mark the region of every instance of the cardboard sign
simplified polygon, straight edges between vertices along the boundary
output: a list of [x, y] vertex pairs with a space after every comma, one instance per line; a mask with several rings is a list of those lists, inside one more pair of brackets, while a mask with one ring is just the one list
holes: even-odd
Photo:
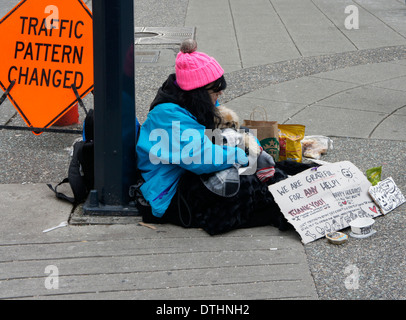
[[287, 220], [292, 224], [301, 237], [304, 244], [308, 243], [324, 236], [329, 232], [341, 230], [349, 226], [349, 222], [358, 217], [375, 217], [380, 215], [379, 210], [370, 197], [368, 191], [371, 184], [359, 169], [348, 161], [323, 165], [317, 168], [310, 169], [270, 186], [269, 189]]
[[386, 214], [393, 210], [399, 206], [406, 202], [406, 199], [399, 188], [397, 186], [392, 177], [390, 177], [382, 181], [378, 182], [378, 184], [370, 187], [369, 192], [371, 196], [380, 209], [383, 214]]
[[76, 97], [72, 88], [72, 84], [76, 85], [79, 95], [83, 97], [93, 89], [93, 37], [92, 14], [82, 0], [23, 0], [6, 15], [0, 22], [0, 37], [1, 41], [0, 60], [0, 86], [5, 91], [14, 79], [15, 83], [8, 97], [28, 126], [46, 128], [50, 126], [66, 113], [76, 102]]

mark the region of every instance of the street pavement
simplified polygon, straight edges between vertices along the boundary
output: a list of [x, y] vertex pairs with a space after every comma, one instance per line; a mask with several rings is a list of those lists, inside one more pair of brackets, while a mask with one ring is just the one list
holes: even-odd
[[[55, 199], [45, 184], [58, 182], [66, 176], [70, 148], [77, 135], [49, 133], [36, 136], [27, 131], [0, 130], [0, 232], [0, 298], [17, 299], [256, 299], [307, 299], [336, 300], [375, 299], [402, 300], [406, 298], [406, 275], [404, 230], [406, 207], [402, 206], [387, 215], [376, 218], [374, 235], [365, 239], [350, 238], [346, 244], [337, 247], [322, 239], [303, 245], [295, 231], [281, 232], [271, 227], [238, 230], [221, 236], [211, 237], [200, 230], [187, 230], [169, 225], [141, 226], [138, 218], [90, 219], [70, 215], [70, 206]], [[194, 27], [199, 50], [215, 57], [224, 68], [228, 86], [220, 102], [234, 109], [242, 119], [248, 119], [257, 106], [265, 108], [268, 120], [306, 125], [306, 135], [322, 135], [331, 137], [335, 146], [321, 159], [330, 162], [349, 160], [364, 172], [369, 168], [382, 165], [382, 178], [391, 177], [406, 195], [405, 157], [406, 143], [406, 4], [400, 0], [335, 0], [228, 0], [177, 0], [171, 1], [143, 0], [135, 2], [135, 27], [161, 27], [165, 30], [181, 27]], [[163, 42], [136, 45], [136, 52], [160, 52], [157, 62], [136, 63], [136, 104], [137, 116], [141, 123], [146, 119], [149, 106], [158, 88], [170, 73], [174, 72], [174, 63], [179, 44]], [[0, 125], [25, 126], [7, 99], [0, 109]], [[47, 289], [45, 267], [56, 266], [59, 272], [59, 289]], [[344, 24], [349, 15], [345, 10], [348, 5], [356, 6], [359, 14], [359, 28], [348, 30]], [[0, 0], [0, 16], [4, 16], [18, 1]], [[41, 231], [67, 220], [71, 222], [69, 226], [45, 233]], [[90, 94], [83, 101], [92, 108], [93, 99]], [[349, 286], [347, 281], [356, 279], [357, 286]], [[86, 2], [91, 9], [91, 1]]]

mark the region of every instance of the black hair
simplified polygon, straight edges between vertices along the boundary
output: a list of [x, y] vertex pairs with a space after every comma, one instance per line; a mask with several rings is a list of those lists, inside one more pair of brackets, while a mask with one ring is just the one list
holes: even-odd
[[207, 90], [211, 90], [214, 92], [219, 92], [225, 90], [227, 86], [226, 80], [225, 80], [224, 76], [221, 76], [220, 78], [210, 83], [204, 87]]
[[183, 107], [196, 117], [197, 121], [208, 129], [215, 129], [216, 118], [219, 123], [221, 119], [216, 107], [213, 103], [208, 90], [212, 90], [214, 92], [219, 92], [225, 89], [227, 85], [224, 76], [223, 76], [218, 79], [204, 87], [199, 88], [188, 91], [180, 90], [179, 93], [179, 101], [182, 107]]
[[175, 74], [171, 74], [168, 78], [158, 90], [157, 94], [150, 106], [150, 111], [159, 104], [164, 103], [174, 103], [179, 105], [189, 111], [192, 115], [196, 117], [197, 121], [208, 129], [215, 129], [215, 122], [219, 123], [221, 119], [218, 113], [217, 109], [213, 103], [209, 93], [209, 89], [213, 92], [219, 92], [225, 89], [227, 85], [223, 76], [211, 83], [203, 87], [188, 91], [183, 90], [177, 85]]

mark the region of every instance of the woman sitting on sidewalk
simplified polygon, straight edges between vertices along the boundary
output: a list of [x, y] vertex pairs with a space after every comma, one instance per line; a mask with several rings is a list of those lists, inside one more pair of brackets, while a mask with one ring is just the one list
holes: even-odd
[[[196, 45], [194, 41], [182, 43], [181, 50], [176, 57], [175, 74], [170, 75], [159, 90], [152, 104], [147, 118], [141, 127], [137, 148], [137, 165], [145, 182], [139, 187], [149, 206], [139, 206], [144, 222], [157, 223], [171, 223], [187, 227], [200, 227], [212, 235], [238, 228], [273, 224], [281, 229], [287, 228], [287, 223], [275, 202], [265, 183], [261, 182], [256, 175], [240, 175], [235, 192], [225, 191], [226, 196], [216, 194], [208, 189], [201, 178], [216, 172], [235, 169], [248, 164], [248, 157], [242, 147], [214, 144], [206, 134], [208, 129], [214, 130], [216, 121], [219, 117], [216, 105], [219, 96], [226, 87], [226, 82], [223, 75], [224, 71], [216, 60], [204, 53], [196, 51]], [[289, 174], [295, 174], [311, 166], [296, 163], [288, 164], [284, 163], [285, 168], [291, 169]], [[272, 183], [287, 176], [279, 169], [268, 182]]]

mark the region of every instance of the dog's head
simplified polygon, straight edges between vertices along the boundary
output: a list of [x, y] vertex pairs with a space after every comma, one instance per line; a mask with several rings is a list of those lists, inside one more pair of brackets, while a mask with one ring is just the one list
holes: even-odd
[[239, 118], [237, 114], [232, 110], [224, 106], [218, 106], [217, 109], [219, 114], [221, 118], [221, 121], [220, 121], [216, 119], [216, 124], [217, 128], [221, 129], [230, 128], [235, 129], [239, 129], [240, 127]]

